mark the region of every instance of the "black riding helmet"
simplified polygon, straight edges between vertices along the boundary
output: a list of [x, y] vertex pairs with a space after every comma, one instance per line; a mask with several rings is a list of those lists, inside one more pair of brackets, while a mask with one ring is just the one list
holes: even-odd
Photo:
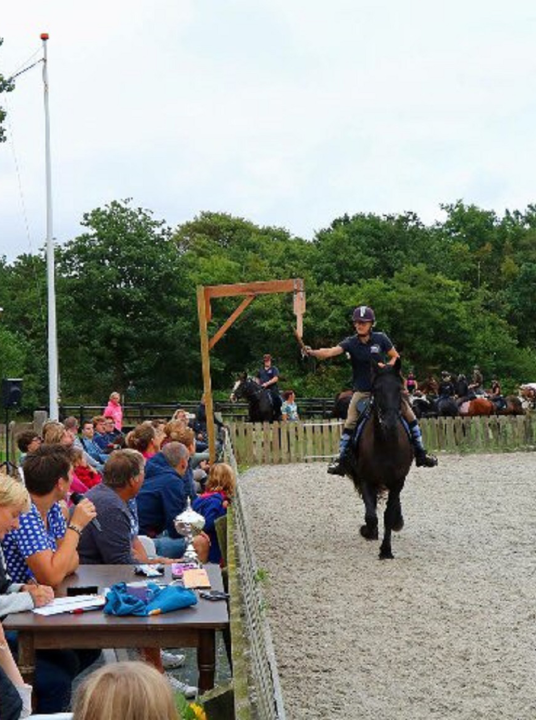
[[371, 322], [373, 325], [375, 322], [375, 314], [372, 308], [366, 305], [362, 305], [355, 308], [352, 317], [352, 321], [354, 324], [358, 322]]

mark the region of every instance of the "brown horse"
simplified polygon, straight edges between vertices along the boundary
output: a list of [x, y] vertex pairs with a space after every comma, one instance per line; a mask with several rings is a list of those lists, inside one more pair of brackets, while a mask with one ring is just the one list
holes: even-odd
[[496, 411], [498, 415], [504, 415], [511, 416], [524, 415], [525, 411], [523, 407], [522, 400], [518, 396], [514, 395], [509, 395], [504, 398], [506, 402], [506, 407], [498, 409]]
[[497, 412], [495, 404], [490, 400], [484, 397], [477, 397], [473, 399], [462, 403], [459, 407], [460, 416], [464, 417], [485, 416], [489, 416]]

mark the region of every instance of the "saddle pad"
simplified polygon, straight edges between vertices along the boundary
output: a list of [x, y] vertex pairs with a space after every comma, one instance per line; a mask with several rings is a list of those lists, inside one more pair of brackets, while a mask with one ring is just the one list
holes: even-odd
[[463, 415], [463, 414], [467, 414], [469, 411], [469, 401], [465, 401], [467, 402], [462, 403], [459, 408], [459, 413]]

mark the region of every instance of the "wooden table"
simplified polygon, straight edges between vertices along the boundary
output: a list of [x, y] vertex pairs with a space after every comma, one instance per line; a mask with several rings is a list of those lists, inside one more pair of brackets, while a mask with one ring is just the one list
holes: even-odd
[[[35, 651], [43, 649], [110, 648], [145, 648], [149, 647], [168, 648], [197, 647], [199, 678], [198, 684], [200, 692], [213, 688], [216, 663], [215, 632], [229, 626], [227, 604], [223, 601], [207, 601], [198, 597], [197, 605], [169, 613], [148, 617], [106, 615], [101, 611], [93, 611], [77, 615], [67, 613], [45, 617], [30, 612], [10, 614], [3, 622], [5, 631], [17, 631], [19, 647], [18, 664], [25, 681], [32, 685], [35, 671]], [[132, 582], [143, 578], [134, 575], [133, 565], [84, 565], [74, 574], [68, 577], [56, 590], [56, 596], [65, 596], [68, 587], [98, 585], [99, 592], [119, 581]], [[223, 590], [221, 571], [217, 565], [209, 564], [204, 566], [208, 571], [212, 589]], [[164, 580], [171, 581], [171, 566], [166, 566]]]

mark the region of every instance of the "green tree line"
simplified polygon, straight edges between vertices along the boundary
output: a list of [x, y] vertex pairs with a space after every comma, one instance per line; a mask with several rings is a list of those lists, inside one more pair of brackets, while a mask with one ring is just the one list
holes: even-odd
[[[412, 212], [396, 215], [359, 214], [342, 216], [307, 240], [292, 235], [285, 228], [262, 226], [228, 214], [205, 212], [175, 228], [126, 199], [86, 213], [81, 221], [84, 232], [56, 249], [56, 282], [61, 401], [102, 403], [111, 390], [123, 391], [132, 379], [141, 400], [198, 399], [202, 385], [196, 294], [196, 286], [300, 277], [305, 281], [307, 309], [304, 319], [304, 340], [313, 347], [332, 346], [352, 332], [351, 313], [357, 304], [372, 304], [377, 314], [378, 328], [390, 335], [402, 355], [406, 373], [411, 366], [419, 376], [443, 370], [468, 373], [477, 362], [488, 379], [498, 374], [507, 390], [536, 377], [536, 330], [532, 310], [536, 276], [536, 206], [499, 215], [459, 201], [442, 207], [446, 219], [427, 226]], [[283, 377], [283, 387], [293, 387], [299, 396], [329, 396], [346, 387], [350, 379], [350, 367], [344, 358], [321, 363], [301, 357], [295, 338], [291, 295], [258, 296], [211, 352], [213, 386], [220, 396], [227, 395], [237, 372], [257, 370], [264, 352], [272, 353]], [[0, 325], [0, 376], [23, 377], [27, 407], [47, 403], [46, 256], [22, 254], [13, 262], [0, 261], [0, 304], [4, 309]], [[238, 298], [214, 300], [211, 333], [221, 326], [238, 304]]]

